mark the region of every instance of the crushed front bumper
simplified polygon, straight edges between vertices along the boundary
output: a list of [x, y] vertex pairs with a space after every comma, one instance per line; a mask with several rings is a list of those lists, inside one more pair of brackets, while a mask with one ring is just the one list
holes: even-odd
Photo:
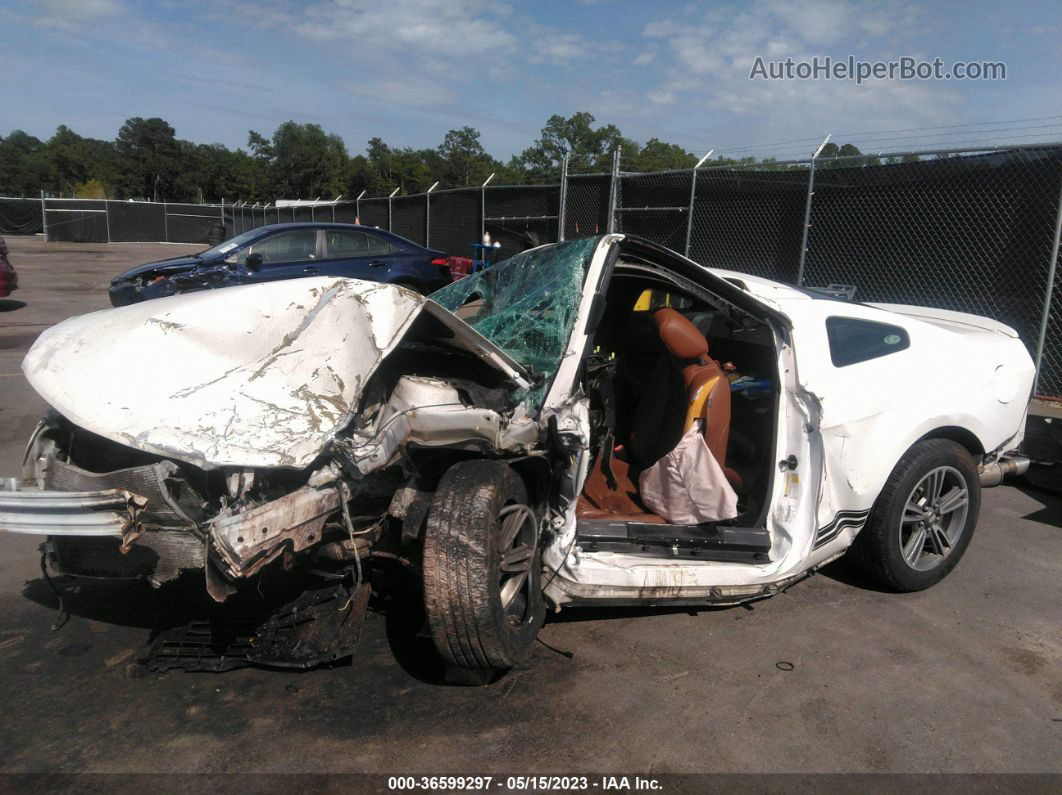
[[203, 569], [207, 560], [204, 540], [190, 529], [145, 528], [142, 523], [146, 499], [123, 489], [116, 488], [90, 491], [65, 491], [45, 490], [11, 479], [0, 484], [0, 532], [43, 535], [49, 539], [42, 547], [56, 571], [69, 575], [110, 579], [145, 579], [155, 586], [177, 577], [182, 571]]
[[110, 489], [91, 491], [63, 491], [43, 490], [37, 487], [22, 487], [9, 479], [0, 490], [0, 531], [53, 536], [110, 536], [122, 539], [126, 544], [139, 533], [137, 516], [146, 503], [145, 499], [122, 489]]

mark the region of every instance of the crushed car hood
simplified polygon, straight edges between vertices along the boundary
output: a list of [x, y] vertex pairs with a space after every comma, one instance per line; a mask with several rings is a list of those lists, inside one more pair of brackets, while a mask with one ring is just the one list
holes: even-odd
[[169, 274], [191, 270], [203, 264], [203, 260], [195, 256], [184, 256], [161, 260], [136, 266], [117, 276], [112, 280], [112, 284], [130, 280], [146, 274], [156, 273]]
[[22, 368], [31, 385], [48, 403], [76, 425], [122, 444], [204, 467], [307, 467], [352, 417], [367, 379], [425, 308], [455, 332], [460, 343], [520, 381], [520, 367], [445, 309], [412, 291], [380, 283], [322, 277], [280, 281], [179, 295], [72, 318], [44, 331], [27, 355]]

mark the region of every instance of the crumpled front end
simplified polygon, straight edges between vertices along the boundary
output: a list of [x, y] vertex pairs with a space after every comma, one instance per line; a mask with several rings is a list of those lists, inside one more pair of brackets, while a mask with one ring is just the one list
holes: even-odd
[[314, 279], [172, 298], [72, 319], [46, 332], [23, 362], [28, 379], [54, 408], [31, 438], [22, 479], [0, 494], [0, 531], [48, 535], [46, 550], [54, 567], [65, 574], [110, 578], [143, 578], [157, 586], [187, 571], [200, 571], [214, 600], [223, 602], [267, 569], [358, 564], [394, 529], [388, 522], [408, 514], [394, 499], [409, 483], [430, 480], [441, 461], [471, 453], [492, 456], [528, 455], [539, 438], [538, 424], [520, 399], [537, 382], [506, 354], [440, 306], [402, 288], [350, 280]]

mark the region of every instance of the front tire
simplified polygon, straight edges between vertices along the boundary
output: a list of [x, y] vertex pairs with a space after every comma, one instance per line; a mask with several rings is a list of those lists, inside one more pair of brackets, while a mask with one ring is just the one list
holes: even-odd
[[474, 460], [454, 464], [441, 479], [428, 514], [423, 557], [425, 606], [433, 642], [446, 663], [466, 670], [485, 671], [511, 668], [528, 657], [546, 614], [540, 585], [539, 518], [528, 504], [525, 484], [513, 469], [501, 461]]
[[917, 443], [899, 461], [878, 497], [866, 525], [851, 547], [852, 558], [862, 570], [883, 586], [901, 592], [919, 591], [936, 584], [956, 566], [970, 543], [979, 515], [981, 489], [977, 467], [971, 454], [959, 444], [946, 439], [933, 439]]

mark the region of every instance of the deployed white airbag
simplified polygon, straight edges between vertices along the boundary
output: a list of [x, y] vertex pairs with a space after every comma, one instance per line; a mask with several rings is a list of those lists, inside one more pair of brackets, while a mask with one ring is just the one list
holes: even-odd
[[699, 423], [694, 423], [672, 451], [641, 473], [639, 480], [639, 497], [650, 510], [673, 524], [698, 524], [734, 518], [738, 515], [736, 494], [728, 482], [724, 472], [705, 443]]

